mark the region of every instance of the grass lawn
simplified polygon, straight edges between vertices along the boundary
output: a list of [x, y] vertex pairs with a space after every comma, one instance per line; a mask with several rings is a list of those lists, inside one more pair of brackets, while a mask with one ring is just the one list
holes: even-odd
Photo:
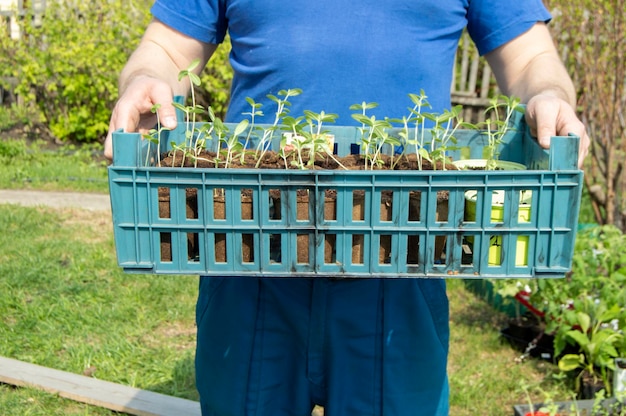
[[[126, 275], [117, 268], [115, 262], [110, 218], [102, 213], [79, 210], [49, 210], [0, 204], [0, 294], [0, 355], [80, 374], [91, 373], [98, 378], [186, 398], [197, 399], [193, 378], [193, 355], [195, 340], [194, 313], [197, 279], [193, 277], [170, 276]], [[0, 390], [0, 409], [12, 415], [89, 414], [110, 414], [37, 392], [2, 386]]]
[[4, 141], [0, 131], [0, 189], [35, 189], [61, 191], [71, 191], [108, 193], [107, 168], [107, 162], [103, 159], [101, 146], [79, 146], [67, 145], [52, 149], [49, 143], [43, 142], [35, 142], [28, 145], [22, 140], [9, 139]]
[[[125, 275], [116, 265], [110, 215], [101, 213], [75, 209], [24, 208], [0, 203], [0, 342], [0, 355], [54, 368], [170, 395], [197, 400], [194, 384], [193, 365], [195, 338], [194, 314], [197, 280], [194, 276]], [[562, 400], [570, 398], [562, 383], [554, 380], [551, 364], [535, 360], [515, 362], [519, 354], [500, 340], [499, 331], [506, 323], [506, 316], [496, 311], [472, 294], [460, 280], [449, 280], [448, 288], [451, 305], [451, 336], [449, 369], [451, 390], [451, 416], [485, 415], [494, 416], [512, 415], [512, 404], [527, 402], [524, 385], [534, 401], [541, 401], [548, 394]], [[24, 189], [65, 190], [108, 193], [106, 165], [98, 156], [98, 148], [67, 148], [62, 151], [43, 151], [41, 144], [26, 146], [23, 142], [0, 140], [0, 189]], [[60, 398], [34, 389], [20, 388], [0, 384], [0, 415], [110, 415], [114, 412]]]
[[[197, 279], [191, 276], [124, 275], [116, 265], [109, 215], [82, 210], [59, 210], [0, 205], [0, 294], [0, 355], [80, 374], [89, 373], [98, 378], [157, 392], [197, 400], [193, 379], [193, 359], [195, 338], [194, 313]], [[501, 341], [498, 332], [507, 319], [467, 291], [461, 280], [450, 280], [451, 328], [450, 378], [452, 415], [458, 416], [479, 414], [498, 416], [512, 414], [512, 404], [526, 402], [521, 385], [530, 385], [535, 399], [542, 399], [536, 387], [567, 397], [560, 386], [543, 381], [550, 380], [551, 365], [541, 361], [514, 362], [519, 354]], [[23, 415], [111, 414], [112, 412], [77, 403], [34, 390], [0, 385], [0, 408], [10, 414]]]

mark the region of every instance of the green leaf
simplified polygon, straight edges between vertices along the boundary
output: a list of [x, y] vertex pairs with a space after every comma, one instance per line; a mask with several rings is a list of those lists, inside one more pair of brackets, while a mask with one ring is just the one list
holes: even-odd
[[584, 367], [584, 363], [585, 363], [583, 354], [578, 355], [576, 354], [566, 354], [558, 361], [558, 366], [561, 371], [567, 372], [575, 370]]
[[421, 148], [418, 150], [418, 154], [423, 158], [427, 160], [432, 161], [431, 156], [427, 150], [423, 148]]
[[567, 331], [566, 335], [573, 340], [580, 346], [584, 348], [588, 346], [590, 342], [589, 338], [584, 334], [581, 332], [577, 330], [569, 330], [571, 331]]
[[373, 125], [374, 117], [371, 118], [361, 114], [351, 114], [352, 118], [361, 123], [367, 126], [371, 126]]
[[436, 114], [430, 113], [421, 113], [422, 117], [423, 117], [429, 120], [434, 122], [438, 121], [438, 117]]
[[583, 312], [579, 312], [575, 315], [577, 316], [577, 320], [581, 328], [581, 332], [586, 333], [588, 332], [591, 324], [591, 319], [589, 315]]
[[200, 86], [201, 84], [201, 80], [199, 76], [194, 73], [190, 72], [188, 75], [189, 78], [191, 83], [196, 86]]
[[598, 316], [597, 319], [600, 322], [609, 322], [614, 319], [619, 317], [622, 312], [621, 308], [618, 304], [614, 304], [611, 308], [603, 310]]
[[175, 108], [180, 110], [186, 113], [188, 113], [189, 108], [186, 106], [182, 104], [176, 102], [172, 102], [172, 104]]
[[198, 105], [194, 106], [196, 107], [188, 107], [189, 111], [189, 114], [200, 114], [198, 115], [204, 114], [205, 110], [202, 106]]
[[196, 58], [197, 59], [192, 60], [188, 67], [187, 66], [186, 71], [190, 71], [189, 72], [193, 70], [199, 65], [200, 61], [200, 60]]
[[245, 119], [240, 122], [239, 122], [235, 128], [233, 135], [234, 137], [241, 135], [247, 128], [249, 124], [249, 120]]

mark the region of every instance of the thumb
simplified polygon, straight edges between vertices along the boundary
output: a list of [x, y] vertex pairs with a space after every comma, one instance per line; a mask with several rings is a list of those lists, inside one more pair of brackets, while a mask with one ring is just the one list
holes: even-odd
[[170, 103], [161, 105], [159, 109], [157, 109], [157, 113], [161, 122], [162, 126], [167, 129], [172, 129], [176, 128], [177, 124], [176, 110], [174, 106]]
[[166, 84], [158, 83], [152, 87], [151, 101], [157, 105], [156, 111], [161, 124], [164, 128], [171, 129], [176, 128], [177, 124], [176, 110], [172, 103], [174, 98], [173, 97], [172, 90]]
[[557, 135], [556, 120], [552, 117], [546, 117], [536, 116], [536, 133], [537, 140], [541, 147], [546, 148], [546, 149], [550, 147], [551, 137]]
[[532, 134], [537, 140], [541, 147], [548, 149], [550, 146], [551, 137], [557, 135], [557, 125], [558, 109], [553, 108], [552, 101], [531, 100], [528, 105], [525, 117]]

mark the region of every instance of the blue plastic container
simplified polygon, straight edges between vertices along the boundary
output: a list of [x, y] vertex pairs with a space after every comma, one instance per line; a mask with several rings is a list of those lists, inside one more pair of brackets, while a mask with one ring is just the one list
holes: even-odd
[[[505, 136], [500, 159], [524, 164], [529, 169], [520, 171], [391, 171], [211, 169], [147, 167], [146, 157], [154, 159], [156, 148], [136, 133], [114, 132], [113, 137], [114, 160], [109, 169], [109, 177], [115, 241], [119, 265], [128, 273], [197, 274], [221, 276], [321, 277], [524, 278], [561, 277], [570, 270], [578, 221], [583, 173], [577, 167], [578, 137], [553, 137], [550, 151], [541, 149], [520, 117], [517, 128]], [[447, 153], [453, 159], [480, 158], [487, 140], [485, 135], [475, 131], [459, 131], [457, 148]], [[355, 127], [327, 127], [334, 134], [338, 156], [348, 155], [360, 136]], [[491, 222], [491, 199], [494, 191], [505, 192], [503, 221]], [[519, 222], [519, 194], [532, 190], [530, 221]], [[501, 264], [488, 264], [489, 243], [495, 236], [501, 241]], [[472, 222], [465, 219], [466, 191], [476, 191], [476, 218]], [[528, 237], [526, 264], [515, 264], [518, 236]], [[171, 141], [182, 141], [184, 125], [163, 138], [161, 151], [167, 151]], [[447, 206], [437, 199], [447, 195]], [[275, 137], [272, 147], [277, 148], [280, 137]], [[170, 196], [159, 201], [159, 193]]]

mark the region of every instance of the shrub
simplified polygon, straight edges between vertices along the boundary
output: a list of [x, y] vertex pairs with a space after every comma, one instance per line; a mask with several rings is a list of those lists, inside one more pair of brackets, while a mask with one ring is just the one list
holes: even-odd
[[15, 104], [4, 106], [0, 106], [0, 131], [8, 130], [16, 126], [30, 126], [37, 121], [37, 117], [36, 113], [32, 108], [21, 105]]
[[26, 145], [24, 141], [16, 140], [0, 140], [0, 161], [9, 160], [9, 159], [26, 155]]
[[[136, 47], [150, 18], [149, 10], [152, 0], [117, 0], [81, 2], [73, 0], [50, 1], [41, 22], [29, 16], [20, 20], [22, 39], [14, 40], [7, 36], [0, 36], [0, 77], [12, 77], [17, 79], [16, 92], [25, 98], [26, 102], [34, 103], [54, 136], [62, 140], [91, 142], [102, 139], [107, 131], [111, 110], [118, 97], [117, 90], [118, 76], [128, 57]], [[221, 47], [203, 75], [211, 79], [205, 83], [211, 92], [201, 91], [202, 96], [218, 110], [225, 108], [227, 102], [231, 76], [229, 67], [224, 64], [229, 50]]]
[[0, 65], [4, 76], [12, 76], [19, 80], [15, 91], [29, 101], [35, 103], [52, 133], [58, 138], [89, 142], [98, 139], [107, 131], [111, 105], [117, 97], [117, 77], [128, 55], [139, 40], [140, 32], [147, 22], [148, 0], [133, 0], [129, 2], [114, 0], [98, 3], [66, 0], [57, 2], [49, 2], [41, 24], [36, 24], [37, 20], [28, 17], [21, 20], [22, 38], [17, 40], [0, 37]]

